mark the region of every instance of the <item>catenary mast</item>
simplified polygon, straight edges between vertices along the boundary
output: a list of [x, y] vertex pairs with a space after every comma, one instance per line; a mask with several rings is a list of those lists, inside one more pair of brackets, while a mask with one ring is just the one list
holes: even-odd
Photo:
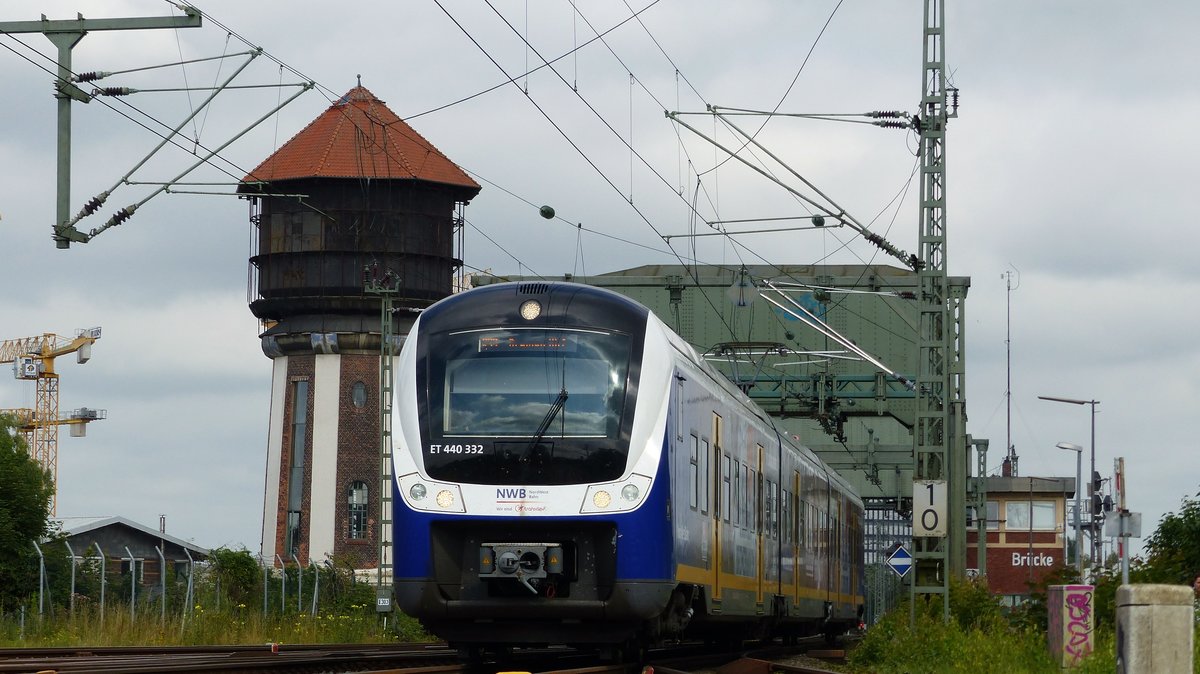
[[941, 595], [944, 614], [949, 612], [949, 579], [965, 562], [965, 451], [959, 453], [957, 439], [963, 434], [964, 376], [960, 315], [963, 297], [950, 297], [947, 275], [947, 235], [945, 201], [945, 131], [947, 119], [956, 115], [948, 111], [945, 75], [944, 0], [924, 0], [923, 58], [921, 110], [914, 122], [920, 135], [920, 210], [919, 257], [925, 265], [918, 270], [920, 311], [918, 341], [917, 407], [914, 434], [914, 503], [918, 491], [930, 486], [930, 492], [949, 499], [949, 503], [931, 503], [949, 518], [939, 536], [914, 507], [913, 534], [915, 569], [912, 588], [915, 595]]

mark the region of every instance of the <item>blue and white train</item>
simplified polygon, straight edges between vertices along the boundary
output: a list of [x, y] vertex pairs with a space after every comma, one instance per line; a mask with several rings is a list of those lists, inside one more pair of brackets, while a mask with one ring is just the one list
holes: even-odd
[[727, 641], [776, 635], [837, 634], [859, 623], [864, 603], [862, 503], [845, 481], [777, 427], [769, 417], [646, 308], [616, 292], [570, 283], [510, 283], [486, 286], [441, 300], [421, 314], [403, 347], [397, 369], [394, 414], [394, 586], [398, 606], [448, 642], [472, 649], [554, 643], [644, 645], [685, 637]]

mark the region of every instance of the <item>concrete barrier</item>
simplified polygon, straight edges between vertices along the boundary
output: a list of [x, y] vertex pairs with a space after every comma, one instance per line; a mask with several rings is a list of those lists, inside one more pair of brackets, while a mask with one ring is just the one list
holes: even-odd
[[1149, 672], [1156, 674], [1193, 674], [1193, 646], [1194, 594], [1192, 588], [1184, 585], [1123, 585], [1118, 588], [1116, 599], [1117, 611], [1116, 636], [1117, 674], [1131, 674]]

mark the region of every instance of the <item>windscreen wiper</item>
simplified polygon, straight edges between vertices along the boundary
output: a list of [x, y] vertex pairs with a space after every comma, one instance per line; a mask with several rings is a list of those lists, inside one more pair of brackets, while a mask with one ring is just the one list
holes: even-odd
[[534, 449], [544, 436], [553, 420], [564, 407], [568, 396], [567, 390], [563, 388], [552, 403], [549, 409], [540, 424], [528, 448], [530, 450]]

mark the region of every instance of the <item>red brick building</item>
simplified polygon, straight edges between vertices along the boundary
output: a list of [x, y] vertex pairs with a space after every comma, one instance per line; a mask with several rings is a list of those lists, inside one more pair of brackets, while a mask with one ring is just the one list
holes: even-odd
[[[396, 281], [394, 333], [406, 334], [417, 311], [450, 294], [454, 275], [458, 270], [464, 206], [481, 187], [369, 91], [357, 85], [244, 178], [237, 191], [251, 200], [251, 220], [254, 227], [250, 282], [251, 311], [263, 322], [262, 348], [273, 364], [261, 554], [303, 564], [337, 556], [362, 569], [379, 565], [379, 525], [386, 503], [379, 493], [394, 486], [379, 484], [379, 429], [381, 329], [379, 296], [363, 292], [367, 268]], [[390, 337], [391, 352], [399, 353], [399, 341]]]
[[1073, 499], [1076, 479], [1059, 477], [988, 477], [987, 482], [987, 507], [983, 523], [986, 529], [986, 563], [982, 569], [978, 562], [978, 530], [968, 530], [967, 565], [985, 574], [992, 592], [1008, 598], [1008, 603], [1017, 603], [1030, 594], [1030, 586], [1040, 584], [1046, 575], [1053, 570], [1073, 563], [1075, 558], [1068, 556], [1067, 538], [1069, 533], [1073, 536], [1073, 519], [1068, 519], [1068, 500]]

